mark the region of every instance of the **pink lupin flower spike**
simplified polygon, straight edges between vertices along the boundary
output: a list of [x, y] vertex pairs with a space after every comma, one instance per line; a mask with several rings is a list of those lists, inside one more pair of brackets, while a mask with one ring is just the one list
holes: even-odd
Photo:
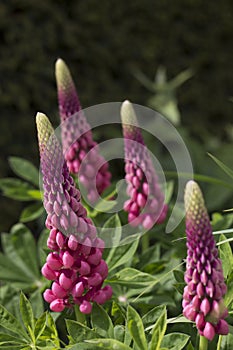
[[[93, 139], [91, 129], [82, 110], [76, 90], [75, 86], [68, 68], [62, 59], [58, 59], [56, 63], [56, 75], [58, 94], [59, 110], [62, 123], [61, 125], [63, 149], [65, 158], [70, 172], [77, 175], [81, 184], [87, 189], [87, 197], [90, 202], [94, 203], [98, 200], [98, 196], [102, 194], [105, 189], [109, 187], [110, 183], [111, 175], [108, 169], [108, 164], [100, 154], [97, 143]], [[85, 159], [86, 155], [91, 151], [90, 155]]]
[[131, 225], [134, 226], [142, 225], [145, 229], [149, 229], [156, 223], [161, 223], [165, 220], [168, 208], [164, 201], [164, 196], [160, 188], [158, 181], [158, 177], [153, 166], [147, 147], [145, 146], [141, 131], [138, 125], [137, 119], [132, 105], [129, 101], [125, 101], [122, 105], [121, 111], [122, 125], [124, 137], [125, 151], [125, 177], [127, 184], [127, 194], [131, 197], [124, 203], [124, 209], [128, 214], [128, 220]]
[[63, 156], [62, 149], [54, 133], [54, 131], [48, 119], [44, 114], [38, 113], [36, 118], [41, 162], [41, 168], [43, 180], [44, 198], [44, 204], [47, 214], [46, 225], [50, 232], [47, 243], [48, 247], [51, 251], [48, 256], [46, 262], [42, 268], [42, 274], [49, 280], [53, 281], [51, 289], [47, 289], [44, 293], [44, 298], [50, 305], [52, 311], [60, 312], [66, 307], [71, 307], [78, 303], [81, 313], [91, 313], [93, 301], [102, 304], [112, 297], [112, 289], [108, 285], [102, 288], [103, 283], [108, 274], [108, 267], [106, 263], [102, 258], [102, 254], [104, 249], [104, 243], [101, 239], [97, 238], [96, 229], [92, 221], [88, 217], [85, 209], [80, 202], [80, 191], [76, 188]]
[[201, 191], [197, 183], [193, 181], [189, 181], [186, 186], [185, 193], [186, 224], [187, 244], [187, 260], [185, 276], [185, 281], [188, 285], [184, 288], [183, 299], [183, 312], [184, 316], [195, 323], [200, 335], [210, 340], [214, 339], [215, 334], [219, 334], [224, 335], [228, 334], [229, 328], [225, 319], [228, 313], [226, 306], [224, 304], [223, 297], [227, 290], [224, 280], [221, 261], [218, 257], [218, 253], [212, 231], [208, 214]]

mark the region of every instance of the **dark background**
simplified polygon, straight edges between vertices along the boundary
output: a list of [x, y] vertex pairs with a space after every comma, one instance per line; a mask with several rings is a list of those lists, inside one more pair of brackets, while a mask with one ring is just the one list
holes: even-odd
[[[192, 68], [196, 74], [178, 90], [178, 97], [182, 118], [182, 124], [199, 143], [206, 138], [216, 137], [223, 143], [232, 141], [231, 130], [233, 106], [229, 99], [233, 94], [232, 46], [233, 30], [233, 1], [213, 1], [207, 2], [190, 0], [160, 1], [151, 0], [117, 1], [110, 0], [28, 1], [0, 1], [0, 77], [1, 133], [0, 142], [1, 148], [0, 177], [12, 175], [7, 162], [8, 155], [20, 156], [32, 161], [35, 165], [39, 164], [35, 127], [35, 115], [37, 111], [45, 112], [51, 119], [56, 127], [59, 123], [54, 72], [54, 63], [58, 57], [63, 58], [69, 66], [77, 86], [82, 106], [86, 107], [103, 102], [122, 101], [127, 98], [136, 103], [145, 104], [151, 95], [138, 81], [134, 75], [135, 70], [140, 70], [152, 79], [159, 65], [164, 65], [170, 79], [186, 68]], [[21, 206], [12, 200], [1, 197], [0, 205], [1, 215], [1, 229], [7, 230], [17, 220]]]

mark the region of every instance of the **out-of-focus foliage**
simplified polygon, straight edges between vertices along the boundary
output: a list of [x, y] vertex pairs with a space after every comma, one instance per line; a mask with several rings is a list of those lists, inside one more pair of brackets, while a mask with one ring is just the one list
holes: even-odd
[[[136, 103], [145, 104], [152, 95], [134, 77], [134, 73], [139, 70], [152, 79], [159, 65], [165, 66], [169, 80], [185, 69], [190, 68], [195, 72], [195, 76], [179, 88], [177, 95], [183, 123], [201, 140], [206, 140], [210, 133], [223, 137], [227, 135], [226, 127], [232, 120], [232, 104], [227, 100], [232, 94], [233, 73], [232, 68], [232, 44], [233, 24], [232, 15], [233, 9], [230, 1], [204, 3], [200, 1], [185, 0], [170, 2], [149, 0], [145, 1], [137, 0], [128, 2], [111, 0], [99, 2], [95, 0], [43, 1], [9, 0], [0, 2], [0, 40], [1, 44], [0, 71], [1, 143], [0, 177], [10, 175], [6, 160], [9, 155], [24, 155], [38, 166], [38, 154], [34, 141], [35, 137], [34, 116], [38, 110], [44, 111], [53, 117], [54, 123], [58, 123], [56, 101], [56, 92], [53, 66], [57, 57], [63, 57], [69, 65], [75, 78], [83, 107], [103, 102], [121, 101], [127, 98]], [[4, 205], [1, 198], [0, 208], [2, 215], [1, 225], [5, 230], [16, 217], [12, 210], [13, 201], [5, 200]]]

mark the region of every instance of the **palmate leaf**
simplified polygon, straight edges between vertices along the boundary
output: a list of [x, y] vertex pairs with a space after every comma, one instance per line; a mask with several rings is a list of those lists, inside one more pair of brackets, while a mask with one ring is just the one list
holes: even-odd
[[25, 346], [25, 342], [17, 336], [15, 334], [15, 336], [5, 333], [0, 333], [0, 347], [1, 349], [5, 347], [3, 346], [13, 347], [13, 348], [17, 346], [21, 348], [23, 346]]
[[41, 284], [41, 280], [42, 278], [39, 269], [37, 254], [37, 250], [34, 238], [28, 228], [22, 224], [18, 224], [13, 226], [9, 234], [4, 233], [1, 237], [2, 239], [2, 245], [3, 253], [0, 253], [0, 279], [8, 283], [10, 282], [13, 287], [23, 290], [30, 288], [36, 289], [39, 284]]
[[[55, 345], [60, 349], [59, 344], [60, 346], [60, 342], [58, 337], [58, 333], [55, 322], [53, 318], [50, 313], [47, 313], [47, 317], [46, 326], [43, 332], [40, 337], [41, 340], [43, 340], [47, 341], [49, 339], [51, 343]], [[56, 350], [56, 347], [55, 348]]]
[[30, 277], [25, 274], [25, 271], [20, 268], [17, 264], [13, 263], [11, 259], [4, 255], [4, 254], [0, 253], [0, 279], [1, 281], [10, 282], [15, 287], [20, 288], [26, 288], [30, 286], [34, 283], [34, 278]]
[[32, 278], [33, 281], [36, 277], [40, 278], [39, 265], [38, 267], [37, 251], [36, 244], [33, 236], [29, 229], [25, 225], [21, 224], [17, 224], [12, 227], [10, 234], [2, 234], [2, 244], [4, 252], [7, 256], [23, 270], [25, 275]]
[[[4, 345], [1, 342], [6, 342], [8, 337], [9, 342], [7, 343], [8, 347], [6, 349], [14, 349], [15, 344], [19, 344], [17, 348], [18, 350], [27, 349], [43, 349], [50, 350], [60, 349], [60, 343], [56, 327], [54, 321], [49, 313], [43, 313], [37, 320], [34, 316], [33, 312], [32, 307], [29, 301], [23, 293], [21, 293], [20, 298], [19, 308], [20, 314], [17, 313], [17, 318], [10, 313], [7, 309], [0, 305], [0, 324], [3, 330], [5, 329], [8, 333], [5, 335], [0, 335], [0, 348], [5, 349]], [[17, 342], [14, 340], [17, 339]]]
[[18, 339], [22, 340], [20, 341], [24, 343], [25, 343], [30, 339], [28, 335], [24, 329], [19, 321], [1, 305], [0, 306], [0, 323], [1, 327], [17, 335]]

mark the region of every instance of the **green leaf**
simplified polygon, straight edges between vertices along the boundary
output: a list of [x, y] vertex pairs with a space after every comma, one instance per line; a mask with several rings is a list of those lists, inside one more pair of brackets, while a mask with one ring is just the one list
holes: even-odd
[[43, 192], [39, 190], [30, 190], [26, 193], [28, 193], [32, 199], [32, 200], [36, 200], [41, 201], [43, 200]]
[[46, 349], [48, 348], [48, 344], [50, 346], [51, 350], [56, 349], [60, 349], [60, 342], [58, 336], [58, 334], [54, 319], [53, 318], [50, 313], [47, 313], [47, 321], [46, 326], [43, 332], [40, 336], [40, 341], [45, 341], [46, 343]]
[[[113, 247], [117, 247], [119, 244], [121, 237], [122, 232], [121, 223], [118, 215], [116, 214], [112, 216], [104, 223], [101, 234], [101, 238], [103, 238], [107, 235], [108, 246]], [[114, 231], [114, 235], [111, 236], [111, 241], [110, 241], [108, 228], [109, 229], [115, 229]], [[108, 257], [111, 261], [111, 256], [113, 255], [114, 251], [115, 248], [114, 248], [110, 250]]]
[[140, 255], [140, 259], [136, 266], [138, 270], [143, 270], [145, 266], [146, 266], [154, 262], [160, 261], [161, 256], [160, 251], [161, 250], [160, 245], [158, 242], [156, 245], [152, 246], [146, 250], [146, 251], [141, 254]]
[[23, 222], [28, 222], [36, 219], [40, 217], [44, 211], [44, 209], [42, 205], [42, 203], [33, 203], [25, 208], [22, 212], [20, 216], [20, 222], [25, 223]]
[[29, 330], [29, 329], [34, 330], [34, 318], [32, 309], [31, 305], [29, 301], [23, 293], [21, 291], [20, 300], [20, 310], [22, 319], [26, 329]]
[[121, 285], [130, 288], [139, 288], [152, 286], [156, 284], [157, 280], [157, 279], [149, 274], [140, 271], [132, 268], [126, 268], [116, 273], [110, 280], [109, 278], [108, 283]]
[[114, 324], [120, 324], [124, 323], [126, 316], [125, 310], [118, 304], [114, 301], [112, 303], [111, 316], [115, 317], [114, 318]]
[[[88, 340], [85, 342], [92, 344], [93, 344], [99, 348], [105, 349], [108, 350], [131, 350], [133, 349], [115, 339], [91, 339], [93, 340]], [[91, 348], [87, 348], [88, 350]], [[78, 350], [80, 348], [76, 349]], [[82, 349], [81, 347], [80, 349]]]
[[184, 323], [191, 323], [193, 322], [189, 320], [185, 317], [181, 315], [179, 315], [179, 316], [171, 318], [170, 317], [167, 321], [167, 324]]
[[167, 205], [170, 201], [172, 197], [174, 190], [174, 181], [169, 181], [166, 183], [165, 194], [165, 203], [167, 203]]
[[31, 286], [33, 282], [32, 278], [27, 276], [23, 270], [15, 264], [13, 263], [11, 259], [1, 253], [0, 254], [0, 280], [8, 282], [11, 282], [14, 287], [18, 287], [23, 289], [23, 288]]
[[113, 271], [113, 270], [131, 260], [134, 255], [137, 249], [139, 243], [139, 239], [137, 239], [131, 243], [125, 245], [121, 245], [118, 247], [112, 248], [106, 260], [107, 263], [109, 268], [109, 272]]
[[29, 300], [31, 304], [34, 316], [37, 318], [44, 312], [44, 302], [42, 297], [41, 290], [38, 288], [36, 291], [31, 294]]
[[142, 317], [143, 324], [145, 328], [146, 328], [156, 323], [156, 322], [159, 318], [164, 312], [165, 310], [165, 306], [163, 305], [159, 305], [161, 306], [157, 306], [152, 309]]
[[26, 341], [30, 340], [30, 339], [18, 320], [1, 305], [0, 306], [0, 326], [4, 328], [15, 334], [17, 334], [19, 340]]
[[104, 309], [104, 308], [97, 304], [94, 304], [93, 307], [91, 315], [91, 322], [92, 326], [98, 334], [99, 334], [104, 337], [109, 337], [113, 338], [114, 334], [113, 324], [112, 323], [111, 319], [108, 314]]
[[25, 201], [30, 201], [34, 199], [34, 198], [31, 194], [30, 196], [30, 191], [35, 190], [29, 184], [19, 179], [13, 178], [2, 178], [4, 179], [0, 179], [0, 188], [5, 196], [13, 199]]
[[164, 347], [169, 349], [170, 350], [182, 350], [187, 343], [188, 343], [190, 336], [187, 335], [182, 333], [171, 333], [164, 336], [161, 343], [161, 347]]
[[39, 265], [42, 266], [43, 266], [46, 261], [47, 256], [49, 251], [47, 246], [47, 242], [49, 235], [49, 230], [45, 229], [40, 233], [40, 234], [39, 238], [37, 242], [37, 246], [39, 258]]
[[37, 259], [37, 253], [36, 244], [33, 236], [29, 229], [25, 225], [21, 224], [16, 224], [11, 228], [10, 235], [6, 234], [2, 235], [2, 243], [5, 254], [16, 263], [21, 270], [24, 271], [24, 274], [29, 277], [32, 281], [36, 281], [36, 277], [40, 279], [40, 274]]
[[183, 283], [184, 281], [184, 272], [180, 270], [173, 270], [173, 274], [175, 279], [178, 283]]
[[46, 326], [47, 316], [47, 312], [44, 312], [37, 320], [35, 324], [34, 332], [35, 340], [37, 341], [44, 331]]
[[72, 320], [67, 319], [66, 321], [66, 325], [70, 340], [71, 340], [71, 343], [77, 343], [90, 339], [96, 338], [100, 336], [100, 334], [95, 331], [96, 330], [90, 328], [79, 322]]
[[164, 306], [164, 309], [159, 318], [158, 318], [152, 331], [152, 337], [150, 346], [150, 350], [159, 350], [162, 341], [166, 330], [167, 324], [166, 322], [167, 320], [166, 308]]
[[95, 209], [94, 213], [105, 212], [112, 209], [117, 203], [117, 201], [113, 200], [106, 200], [102, 199], [95, 205]]
[[2, 348], [3, 345], [8, 345], [9, 347], [12, 343], [13, 346], [20, 345], [25, 346], [25, 341], [23, 341], [17, 337], [6, 333], [0, 333], [0, 347]]
[[11, 346], [10, 343], [7, 343], [7, 345], [1, 345], [1, 349], [4, 350], [31, 350], [28, 346], [24, 347], [23, 345], [19, 347], [19, 345], [15, 345], [13, 342]]
[[233, 170], [231, 169], [226, 165], [214, 156], [212, 154], [208, 153], [207, 153], [215, 162], [229, 177], [233, 178]]
[[11, 168], [15, 173], [15, 174], [37, 186], [39, 186], [39, 173], [37, 169], [32, 163], [25, 159], [17, 157], [10, 157], [9, 159], [9, 163]]
[[127, 313], [127, 326], [132, 337], [135, 345], [138, 350], [147, 350], [147, 343], [144, 331], [143, 323], [141, 318], [134, 308], [130, 306], [128, 306]]
[[114, 338], [119, 341], [122, 342], [124, 342], [125, 328], [123, 325], [116, 325], [114, 328]]
[[99, 350], [99, 349], [98, 345], [94, 346], [93, 344], [90, 349], [90, 344], [88, 343], [90, 341], [86, 341], [88, 342], [83, 343], [84, 342], [76, 344], [67, 347], [66, 346], [67, 350]]
[[232, 270], [233, 266], [233, 259], [231, 247], [229, 243], [229, 242], [226, 241], [227, 240], [226, 236], [222, 234], [220, 237], [219, 242], [225, 241], [225, 243], [222, 244], [218, 246], [221, 262], [222, 260], [222, 266], [223, 270], [224, 278], [228, 278], [227, 277]]
[[192, 341], [190, 341], [187, 346], [186, 349], [187, 350], [195, 350], [191, 342]]
[[227, 291], [225, 296], [224, 297], [224, 301], [226, 305], [226, 307], [229, 307], [230, 305], [233, 301], [233, 272], [232, 270], [228, 276], [226, 283], [227, 287]]
[[[215, 212], [210, 216], [212, 217], [211, 221], [211, 225], [213, 229], [213, 231], [218, 231], [216, 230], [223, 231], [225, 231], [224, 230], [232, 227], [233, 219], [233, 214], [231, 213], [226, 214], [222, 215], [219, 213], [215, 213]], [[220, 232], [223, 233], [225, 232]]]
[[233, 335], [229, 333], [229, 334], [220, 338], [219, 339], [220, 343], [220, 347], [218, 347], [218, 350], [232, 350], [233, 348]]
[[[220, 179], [205, 175], [196, 173], [194, 174], [182, 172], [179, 172], [179, 177], [182, 178], [189, 180], [189, 179], [193, 177], [195, 181], [204, 182], [216, 185], [221, 186], [228, 188], [232, 190], [233, 189], [233, 185], [232, 184], [225, 181], [220, 180]], [[171, 177], [176, 178], [177, 176], [177, 172], [171, 171], [165, 171], [164, 173], [167, 177]]]

